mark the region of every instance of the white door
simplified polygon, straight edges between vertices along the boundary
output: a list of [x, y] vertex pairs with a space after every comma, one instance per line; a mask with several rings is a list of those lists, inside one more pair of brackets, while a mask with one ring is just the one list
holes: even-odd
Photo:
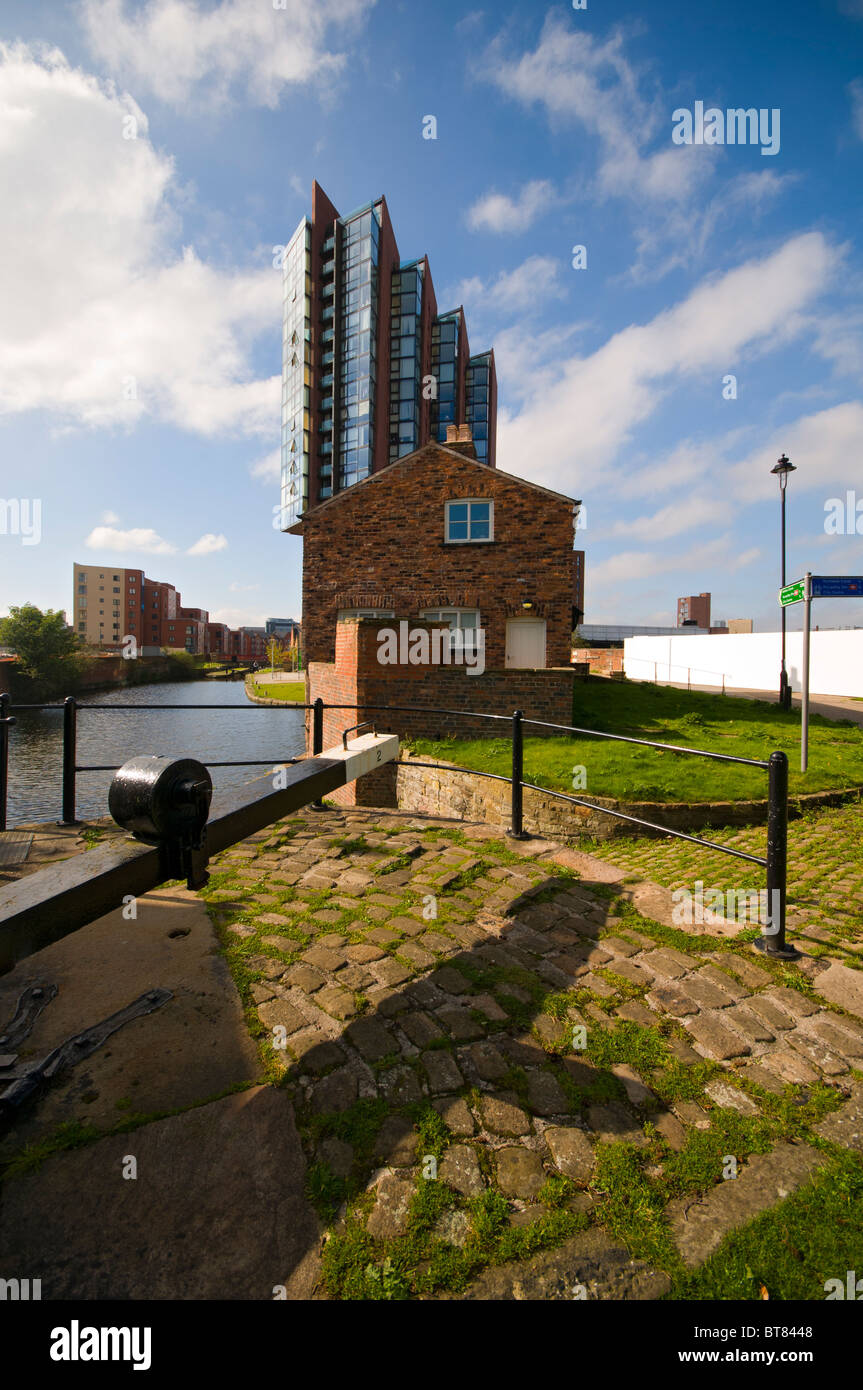
[[506, 667], [529, 669], [546, 668], [546, 623], [544, 619], [517, 619], [506, 622], [506, 652], [505, 661]]

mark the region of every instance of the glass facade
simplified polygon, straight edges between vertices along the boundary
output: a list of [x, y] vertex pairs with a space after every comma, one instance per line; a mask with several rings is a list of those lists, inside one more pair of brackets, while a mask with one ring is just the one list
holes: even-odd
[[[376, 204], [343, 220], [338, 227], [341, 253], [339, 395], [337, 489], [347, 488], [371, 473], [374, 446], [378, 305], [378, 280], [381, 204]], [[332, 495], [332, 462], [326, 480], [322, 461], [320, 498]]]
[[392, 274], [391, 322], [389, 457], [390, 462], [412, 452], [419, 446], [421, 383], [421, 344], [423, 269], [422, 263], [408, 263]]
[[487, 463], [489, 454], [489, 418], [491, 406], [490, 397], [491, 390], [490, 373], [491, 353], [487, 353], [469, 358], [465, 379], [465, 419], [470, 428], [476, 451], [478, 461]]
[[447, 426], [456, 423], [456, 385], [458, 378], [459, 327], [460, 314], [456, 311], [436, 319], [432, 329], [431, 371], [437, 382], [437, 399], [431, 402], [431, 437], [440, 442], [446, 442]]
[[292, 525], [308, 505], [310, 455], [310, 405], [311, 275], [311, 224], [304, 218], [286, 249], [283, 264], [283, 360], [281, 414], [281, 529]]
[[[426, 259], [401, 261], [382, 197], [343, 217], [316, 183], [313, 188], [312, 219], [302, 219], [285, 251], [283, 263], [283, 341], [280, 524], [287, 531], [305, 511], [369, 476], [376, 468], [410, 454], [431, 439], [445, 443], [448, 425], [469, 424], [479, 460], [493, 463], [494, 399], [494, 353], [468, 358], [469, 350], [461, 310], [437, 316], [433, 286]], [[422, 384], [433, 376], [436, 392], [426, 413]], [[423, 304], [431, 321], [431, 343], [423, 338]], [[381, 322], [381, 300], [389, 297], [389, 321]], [[385, 376], [387, 351], [377, 352], [381, 343], [389, 346], [389, 374]]]

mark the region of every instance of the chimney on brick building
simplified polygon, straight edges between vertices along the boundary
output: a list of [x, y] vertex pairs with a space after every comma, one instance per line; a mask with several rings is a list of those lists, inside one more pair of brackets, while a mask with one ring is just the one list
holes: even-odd
[[447, 424], [446, 429], [446, 447], [467, 457], [476, 460], [477, 454], [469, 424]]

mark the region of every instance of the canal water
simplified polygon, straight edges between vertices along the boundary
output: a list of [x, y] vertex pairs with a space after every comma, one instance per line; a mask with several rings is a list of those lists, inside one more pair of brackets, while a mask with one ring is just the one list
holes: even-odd
[[[138, 755], [192, 756], [206, 765], [214, 761], [267, 760], [271, 765], [305, 753], [304, 711], [288, 704], [284, 708], [254, 705], [246, 698], [243, 681], [205, 680], [142, 686], [80, 696], [77, 726], [77, 764], [117, 766]], [[10, 731], [7, 827], [11, 829], [24, 822], [60, 820], [62, 808], [62, 714], [61, 710], [14, 710], [15, 724]], [[77, 815], [82, 820], [108, 815], [107, 797], [111, 772], [79, 773], [77, 779]], [[264, 776], [265, 767], [210, 768], [215, 790], [245, 784]], [[218, 709], [169, 709], [173, 705], [218, 705]], [[107, 705], [113, 708], [87, 710], [92, 705]], [[143, 709], [144, 704], [166, 708]]]

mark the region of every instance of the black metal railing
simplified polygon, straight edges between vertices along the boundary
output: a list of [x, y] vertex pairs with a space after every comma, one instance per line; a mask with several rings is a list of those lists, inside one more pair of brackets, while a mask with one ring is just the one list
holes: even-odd
[[[319, 698], [309, 705], [285, 701], [284, 709], [310, 711], [312, 754], [317, 757], [323, 750], [324, 710], [396, 714], [403, 713], [468, 718], [510, 725], [512, 756], [510, 776], [464, 767], [411, 760], [410, 766], [430, 768], [511, 783], [510, 837], [525, 839], [523, 792], [525, 789], [754, 864], [765, 869], [769, 919], [760, 944], [767, 955], [793, 960], [799, 954], [786, 940], [788, 780], [787, 754], [775, 750], [766, 761], [528, 718], [519, 709], [508, 715], [417, 705], [331, 704]], [[758, 856], [590, 801], [524, 781], [524, 729], [525, 725], [565, 734], [617, 741], [671, 753], [763, 769], [768, 775], [766, 855]], [[152, 710], [251, 710], [276, 706], [195, 704], [79, 704], [74, 696], [67, 697], [62, 704], [12, 705], [8, 695], [0, 695], [0, 829], [5, 829], [8, 745], [9, 709], [54, 709], [63, 711], [62, 822], [75, 825], [77, 774], [118, 770], [113, 766], [77, 764], [77, 720], [79, 710], [123, 711]], [[241, 766], [281, 767], [303, 759], [249, 760], [207, 763], [210, 768]], [[311, 804], [314, 810], [325, 809], [320, 797]]]

